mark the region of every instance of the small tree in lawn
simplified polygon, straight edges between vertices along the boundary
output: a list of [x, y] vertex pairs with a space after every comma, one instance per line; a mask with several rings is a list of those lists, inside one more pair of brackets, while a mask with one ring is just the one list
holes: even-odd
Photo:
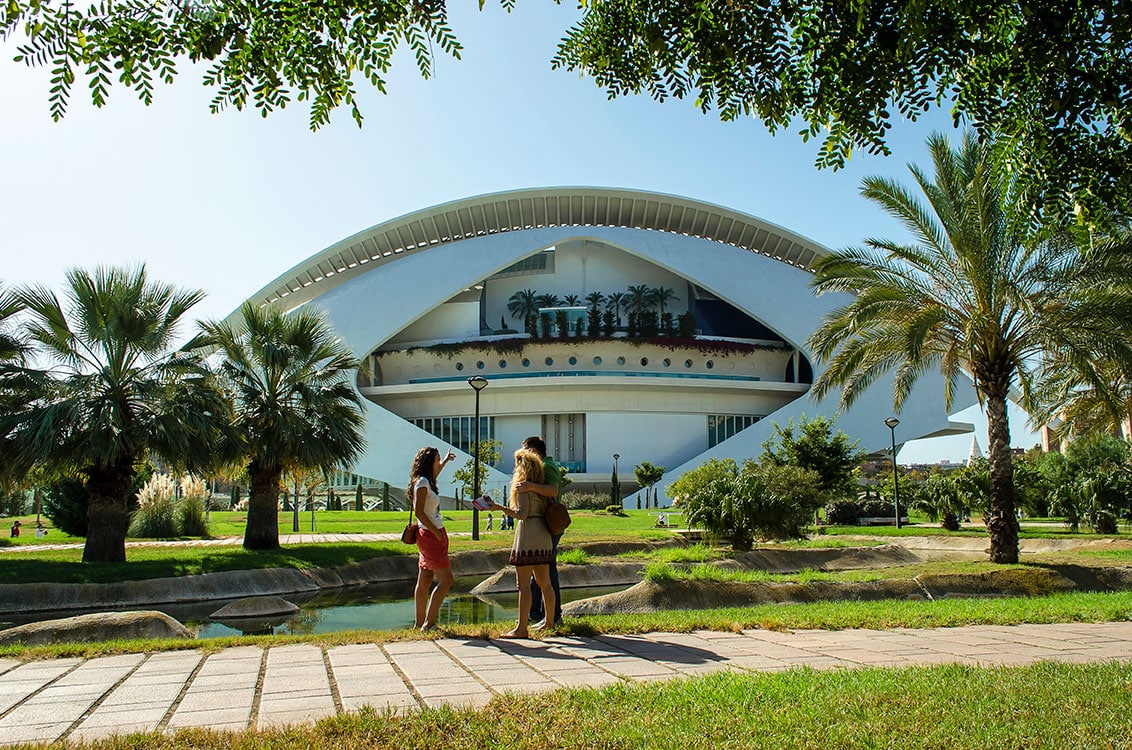
[[656, 466], [647, 461], [643, 461], [634, 468], [634, 472], [638, 483], [645, 490], [646, 504], [646, 508], [648, 505], [649, 492], [655, 493], [654, 485], [663, 477], [666, 467], [662, 466]]
[[[497, 465], [502, 459], [502, 442], [497, 439], [480, 440], [479, 446], [480, 472], [481, 491], [485, 474], [485, 468]], [[474, 484], [474, 458], [469, 458], [462, 467], [455, 470], [453, 474], [453, 479], [462, 489], [462, 496], [466, 498], [472, 498], [475, 491]]]
[[865, 457], [864, 452], [859, 450], [857, 441], [852, 441], [844, 432], [834, 429], [834, 421], [822, 416], [809, 420], [803, 415], [797, 424], [791, 419], [785, 428], [775, 424], [775, 434], [763, 444], [762, 463], [797, 466], [815, 471], [819, 478], [819, 491], [824, 495], [823, 504], [847, 497], [856, 497], [856, 482], [853, 472]]

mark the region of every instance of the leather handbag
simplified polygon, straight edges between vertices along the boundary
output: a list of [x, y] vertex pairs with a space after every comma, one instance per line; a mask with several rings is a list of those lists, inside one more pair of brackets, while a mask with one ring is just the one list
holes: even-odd
[[551, 534], [555, 536], [562, 534], [568, 527], [571, 523], [570, 515], [565, 505], [557, 500], [554, 500], [547, 503], [545, 511], [545, 519], [547, 527]]
[[406, 544], [413, 545], [417, 544], [417, 537], [420, 525], [413, 520], [413, 510], [410, 502], [409, 511], [409, 521], [402, 533], [401, 537], [401, 541]]

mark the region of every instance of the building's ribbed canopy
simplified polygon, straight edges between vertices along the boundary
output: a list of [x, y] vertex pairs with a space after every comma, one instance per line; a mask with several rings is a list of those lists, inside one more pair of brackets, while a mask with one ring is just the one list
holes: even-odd
[[385, 222], [344, 240], [289, 270], [250, 298], [264, 305], [284, 299], [289, 307], [296, 306], [365, 271], [370, 263], [390, 262], [408, 253], [470, 238], [508, 232], [553, 227], [611, 226], [656, 230], [707, 239], [757, 253], [808, 270], [814, 260], [828, 251], [811, 241], [765, 221], [701, 201], [634, 190], [584, 187], [534, 189], [504, 192], [460, 200], [413, 213]]

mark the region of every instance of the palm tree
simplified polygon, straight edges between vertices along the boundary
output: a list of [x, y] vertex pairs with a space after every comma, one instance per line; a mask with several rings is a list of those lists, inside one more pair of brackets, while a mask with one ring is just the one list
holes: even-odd
[[605, 295], [597, 290], [587, 295], [585, 299], [591, 308], [595, 310], [599, 308], [602, 303], [605, 299]]
[[577, 306], [580, 304], [581, 300], [579, 296], [574, 294], [569, 294], [564, 296], [563, 301], [565, 305], [570, 306]]
[[813, 350], [828, 366], [813, 385], [816, 399], [842, 386], [841, 403], [847, 407], [879, 376], [895, 368], [894, 405], [899, 410], [920, 374], [938, 365], [946, 380], [946, 399], [949, 407], [954, 386], [964, 370], [972, 376], [978, 397], [987, 410], [991, 507], [987, 521], [991, 562], [1005, 563], [1018, 561], [1018, 526], [1014, 510], [1007, 394], [1017, 386], [1025, 402], [1032, 400], [1041, 361], [1065, 361], [1095, 383], [1095, 360], [1105, 355], [1126, 363], [1132, 356], [1128, 320], [1132, 320], [1132, 267], [1107, 245], [1084, 251], [1063, 236], [1035, 242], [1024, 218], [1011, 215], [1012, 187], [1008, 171], [996, 168], [989, 145], [968, 134], [956, 151], [941, 134], [927, 140], [934, 165], [934, 178], [912, 165], [911, 171], [927, 206], [898, 184], [882, 178], [866, 178], [861, 192], [913, 232], [913, 245], [869, 238], [863, 247], [837, 251], [814, 264], [816, 291], [853, 293], [853, 300], [829, 314], [809, 340]]
[[300, 469], [320, 469], [325, 472], [356, 457], [363, 447], [362, 429], [364, 422], [359, 397], [348, 379], [356, 374], [358, 362], [320, 314], [304, 309], [288, 315], [277, 309], [244, 303], [236, 323], [202, 323], [203, 336], [196, 342], [201, 347], [217, 347], [224, 358], [218, 369], [235, 403], [235, 427], [242, 437], [243, 459], [247, 462], [251, 488], [244, 546], [247, 550], [278, 548], [278, 501], [282, 474]]
[[626, 306], [629, 297], [624, 292], [615, 292], [608, 295], [606, 299], [607, 307], [613, 311], [617, 320], [617, 324], [621, 325], [620, 313], [622, 308]]
[[650, 305], [650, 288], [644, 284], [628, 286], [628, 304], [631, 310], [638, 313], [646, 311]]
[[203, 294], [149, 281], [144, 269], [100, 268], [91, 273], [78, 269], [67, 272], [66, 308], [53, 292], [41, 286], [20, 288], [14, 298], [26, 308], [25, 330], [45, 368], [29, 367], [20, 373], [30, 398], [17, 409], [0, 417], [0, 434], [7, 437], [0, 446], [0, 462], [22, 473], [37, 465], [52, 470], [81, 473], [89, 496], [88, 529], [83, 562], [124, 562], [128, 502], [136, 465], [152, 453], [180, 469], [206, 472], [223, 458], [215, 451], [230, 420], [230, 405], [199, 357], [189, 353], [170, 351], [183, 315], [203, 298]]
[[[14, 318], [24, 307], [10, 292], [0, 290], [0, 414], [7, 414], [28, 401], [27, 394], [23, 393], [24, 367], [29, 348], [19, 329], [11, 329], [10, 324]], [[12, 485], [18, 483], [20, 477], [11, 474], [11, 466], [0, 464], [0, 487], [6, 490]], [[7, 436], [0, 433], [0, 440]]]
[[551, 308], [561, 306], [562, 301], [558, 296], [551, 293], [547, 293], [536, 296], [535, 300], [538, 308]]
[[664, 315], [667, 302], [679, 301], [679, 299], [674, 290], [667, 287], [660, 286], [650, 289], [650, 303], [658, 306], [660, 316]]
[[533, 316], [537, 314], [538, 308], [535, 291], [530, 289], [526, 289], [515, 292], [508, 300], [507, 307], [513, 318], [521, 319], [525, 323]]

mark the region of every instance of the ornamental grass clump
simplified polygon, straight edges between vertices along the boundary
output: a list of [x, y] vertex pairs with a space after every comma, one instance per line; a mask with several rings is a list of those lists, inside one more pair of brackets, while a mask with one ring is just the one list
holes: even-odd
[[204, 509], [207, 487], [204, 481], [186, 474], [180, 481], [180, 497], [178, 498], [178, 481], [166, 474], [160, 473], [152, 476], [138, 493], [138, 510], [133, 514], [129, 528], [129, 536], [137, 538], [167, 538], [181, 536], [207, 536], [208, 532]]

